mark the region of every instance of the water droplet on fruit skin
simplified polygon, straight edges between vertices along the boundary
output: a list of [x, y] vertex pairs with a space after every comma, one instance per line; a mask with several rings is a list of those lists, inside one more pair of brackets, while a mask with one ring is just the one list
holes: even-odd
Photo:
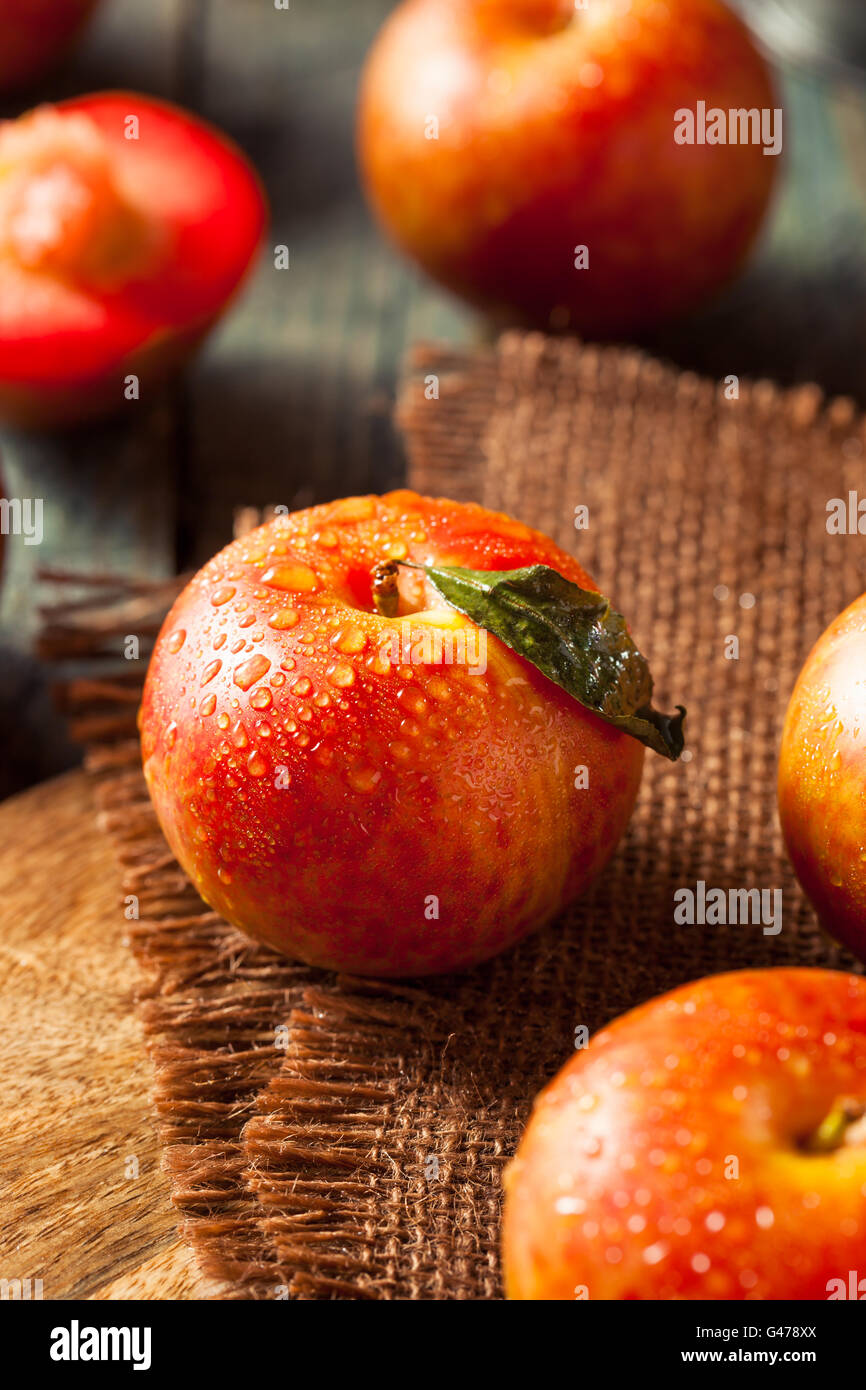
[[170, 635], [167, 644], [167, 648], [170, 653], [175, 654], [181, 649], [186, 639], [186, 631], [183, 629], [178, 629]]
[[247, 762], [247, 770], [251, 776], [258, 778], [265, 775], [267, 771], [267, 764], [264, 758], [257, 749], [250, 756]]
[[223, 585], [214, 590], [211, 596], [211, 602], [213, 606], [217, 607], [221, 606], [230, 601], [236, 592], [236, 587], [229, 585]]
[[218, 673], [222, 666], [222, 660], [217, 658], [208, 664], [202, 673], [201, 680], [201, 685], [203, 686], [209, 683]]
[[169, 750], [173, 749], [176, 742], [178, 727], [176, 722], [172, 720], [167, 727], [165, 736], [166, 746]]
[[223, 712], [218, 717], [217, 723], [220, 729], [224, 730], [228, 728], [231, 719], [227, 713]]
[[270, 690], [266, 687], [261, 687], [254, 692], [250, 698], [250, 705], [257, 710], [263, 710], [268, 708], [273, 702], [273, 697]]
[[290, 688], [292, 693], [298, 696], [303, 697], [307, 696], [310, 692], [312, 688], [312, 682], [305, 676], [299, 676], [293, 683]]
[[371, 673], [381, 677], [386, 676], [394, 669], [391, 664], [382, 654], [377, 652], [368, 657], [365, 662], [366, 667]]
[[428, 708], [427, 701], [416, 687], [409, 686], [398, 691], [397, 699], [401, 706], [410, 714], [418, 718], [423, 717]]
[[226, 885], [231, 884], [232, 880], [231, 874], [228, 869], [223, 866], [221, 866], [218, 870], [217, 876], [222, 883]]
[[270, 619], [268, 619], [268, 627], [277, 628], [278, 632], [285, 631], [292, 627], [296, 627], [299, 620], [300, 614], [294, 609], [278, 609], [276, 613], [272, 613]]
[[233, 676], [234, 683], [242, 690], [246, 691], [266, 674], [271, 665], [271, 661], [262, 654], [258, 653], [236, 667]]
[[355, 678], [354, 670], [347, 663], [339, 662], [328, 668], [326, 674], [329, 681], [334, 685], [340, 688], [347, 688], [354, 684]]
[[331, 644], [339, 651], [344, 654], [356, 654], [362, 652], [367, 644], [367, 636], [358, 626], [352, 625], [347, 628], [338, 630], [331, 639]]
[[288, 565], [271, 566], [262, 576], [262, 582], [270, 588], [274, 588], [282, 591], [299, 592], [315, 592], [319, 587], [319, 581], [314, 571], [306, 565]]
[[375, 507], [373, 499], [366, 497], [340, 499], [330, 507], [330, 519], [337, 524], [349, 524], [360, 521], [371, 519], [375, 513]]
[[426, 688], [428, 694], [438, 702], [443, 703], [451, 699], [451, 690], [447, 682], [441, 676], [433, 676], [428, 682]]
[[369, 766], [348, 769], [346, 779], [350, 787], [357, 792], [365, 794], [373, 791], [381, 779], [381, 771]]
[[203, 699], [200, 710], [201, 715], [206, 717], [210, 715], [214, 712], [216, 705], [216, 695], [212, 693]]

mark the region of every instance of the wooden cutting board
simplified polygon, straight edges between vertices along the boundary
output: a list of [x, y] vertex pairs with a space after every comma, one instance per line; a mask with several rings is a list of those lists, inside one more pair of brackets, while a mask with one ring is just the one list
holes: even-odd
[[43, 1279], [43, 1298], [204, 1298], [217, 1290], [197, 1273], [192, 1255], [178, 1236], [166, 1182], [159, 1170], [158, 1146], [149, 1098], [150, 1069], [132, 1002], [138, 970], [126, 945], [118, 877], [109, 843], [97, 827], [86, 775], [77, 770], [0, 804], [0, 1074], [4, 1079], [0, 1123], [4, 1137], [1, 1179], [3, 1219], [0, 1225], [0, 1277]]

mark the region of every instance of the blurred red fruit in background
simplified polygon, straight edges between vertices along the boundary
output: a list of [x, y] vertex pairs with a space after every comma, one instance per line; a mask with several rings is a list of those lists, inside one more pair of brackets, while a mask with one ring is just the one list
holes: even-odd
[[265, 200], [255, 172], [238, 148], [222, 134], [188, 112], [153, 98], [124, 91], [86, 96], [36, 110], [0, 126], [0, 420], [37, 426], [67, 423], [123, 408], [129, 378], [136, 378], [132, 391], [141, 393], [186, 360], [229, 301], [257, 252], [265, 220]]
[[358, 131], [359, 159], [370, 203], [393, 240], [441, 283], [480, 305], [545, 325], [603, 336], [640, 329], [693, 307], [729, 280], [747, 253], [761, 222], [779, 161], [754, 143], [678, 144], [673, 137], [679, 109], [772, 110], [777, 106], [768, 72], [742, 22], [717, 0], [592, 0], [585, 8], [563, 0], [407, 0], [387, 20], [369, 55], [361, 90]]
[[58, 63], [78, 36], [100, 0], [0, 0], [0, 92], [15, 90], [34, 82]]

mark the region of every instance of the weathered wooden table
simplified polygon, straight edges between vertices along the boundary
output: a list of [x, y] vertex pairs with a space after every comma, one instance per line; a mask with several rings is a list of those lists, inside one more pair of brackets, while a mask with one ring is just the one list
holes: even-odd
[[[264, 0], [109, 0], [66, 70], [30, 97], [31, 102], [110, 86], [142, 89], [183, 102], [227, 129], [254, 158], [267, 185], [273, 212], [269, 242], [289, 245], [292, 269], [277, 273], [267, 249], [253, 283], [184, 380], [154, 401], [130, 402], [119, 421], [66, 436], [0, 437], [3, 470], [11, 495], [44, 498], [46, 539], [39, 548], [10, 543], [0, 611], [0, 797], [69, 765], [76, 757], [51, 711], [45, 676], [30, 653], [37, 618], [35, 573], [40, 564], [161, 574], [202, 560], [229, 537], [232, 510], [238, 503], [300, 505], [336, 494], [390, 487], [401, 480], [403, 455], [389, 417], [399, 362], [406, 343], [421, 336], [467, 341], [485, 331], [479, 319], [417, 276], [391, 253], [371, 223], [358, 190], [353, 153], [353, 106], [361, 58], [390, 5], [387, 0], [293, 0], [285, 11]], [[785, 183], [764, 241], [748, 272], [711, 311], [656, 336], [648, 346], [702, 372], [810, 379], [866, 402], [866, 96], [855, 87], [789, 72], [785, 77]]]

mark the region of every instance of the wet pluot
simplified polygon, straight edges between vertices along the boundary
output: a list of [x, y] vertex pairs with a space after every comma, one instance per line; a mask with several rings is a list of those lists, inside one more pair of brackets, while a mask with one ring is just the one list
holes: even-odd
[[[507, 1175], [506, 1268], [513, 1297], [573, 1298], [576, 1284], [588, 1285], [594, 1298], [710, 1298], [827, 1297], [826, 1277], [834, 1272], [834, 1230], [866, 1247], [866, 1147], [862, 1133], [828, 1154], [810, 1154], [804, 1142], [841, 1097], [866, 1097], [866, 985], [854, 975], [791, 969], [714, 976], [617, 1019], [572, 1060], [539, 1098], [528, 1132]], [[804, 1226], [798, 1211], [821, 1204], [820, 1185], [834, 1225]], [[621, 1262], [624, 1269], [608, 1274], [604, 1266]], [[648, 1285], [641, 1268], [655, 1271]]]
[[802, 669], [788, 707], [780, 753], [779, 782], [779, 812], [786, 843], [794, 868], [826, 931], [847, 945], [861, 959], [866, 961], [866, 865], [861, 849], [866, 831], [863, 790], [866, 779], [866, 739], [861, 721], [866, 702], [866, 598], [864, 594], [839, 615], [821, 636]]
[[[464, 667], [423, 661], [423, 641], [400, 666], [388, 659], [391, 623], [374, 611], [371, 569], [388, 555], [481, 568], [508, 568], [548, 557], [585, 586], [589, 580], [574, 562], [528, 529], [476, 508], [434, 504], [404, 492], [382, 499], [354, 498], [274, 520], [215, 557], [182, 594], [166, 630], [188, 634], [168, 665], [149, 676], [144, 732], [171, 711], [184, 736], [165, 730], [164, 745], [179, 744], [169, 767], [150, 757], [147, 777], [171, 845], [205, 897], [233, 920], [252, 925], [254, 897], [267, 899], [264, 918], [288, 925], [287, 906], [311, 894], [304, 913], [334, 922], [358, 894], [378, 916], [382, 901], [424, 970], [427, 956], [441, 954], [442, 966], [491, 953], [545, 918], [598, 867], [622, 830], [636, 787], [642, 755], [606, 728], [591, 733], [605, 757], [595, 801], [572, 799], [550, 753], [563, 741], [562, 768], [589, 759], [584, 722], [564, 695], [544, 700], [529, 677], [512, 686], [516, 658], [502, 656], [490, 640], [487, 675], [471, 675]], [[453, 926], [432, 932], [416, 903], [419, 872], [474, 921], [484, 944], [462, 940]], [[406, 570], [400, 621], [424, 611], [414, 637], [436, 628], [438, 608], [453, 632], [454, 614], [416, 572]], [[369, 943], [346, 964], [392, 974], [387, 959], [372, 959]], [[190, 694], [205, 686], [193, 724], [179, 708], [178, 694], [189, 685]], [[371, 882], [379, 860], [391, 886], [376, 908]], [[545, 875], [527, 876], [525, 856], [552, 859]], [[223, 896], [214, 858], [230, 872], [231, 894]], [[518, 848], [509, 868], [499, 873], [496, 866], [510, 842]], [[193, 798], [199, 807], [195, 835], [183, 827]], [[569, 848], [570, 834], [588, 841], [576, 857]], [[316, 943], [306, 939], [297, 949], [310, 959]], [[387, 852], [390, 835], [400, 836], [398, 853]], [[392, 949], [379, 931], [374, 951]], [[497, 739], [508, 752], [490, 757]], [[547, 706], [545, 721], [529, 712]]]

